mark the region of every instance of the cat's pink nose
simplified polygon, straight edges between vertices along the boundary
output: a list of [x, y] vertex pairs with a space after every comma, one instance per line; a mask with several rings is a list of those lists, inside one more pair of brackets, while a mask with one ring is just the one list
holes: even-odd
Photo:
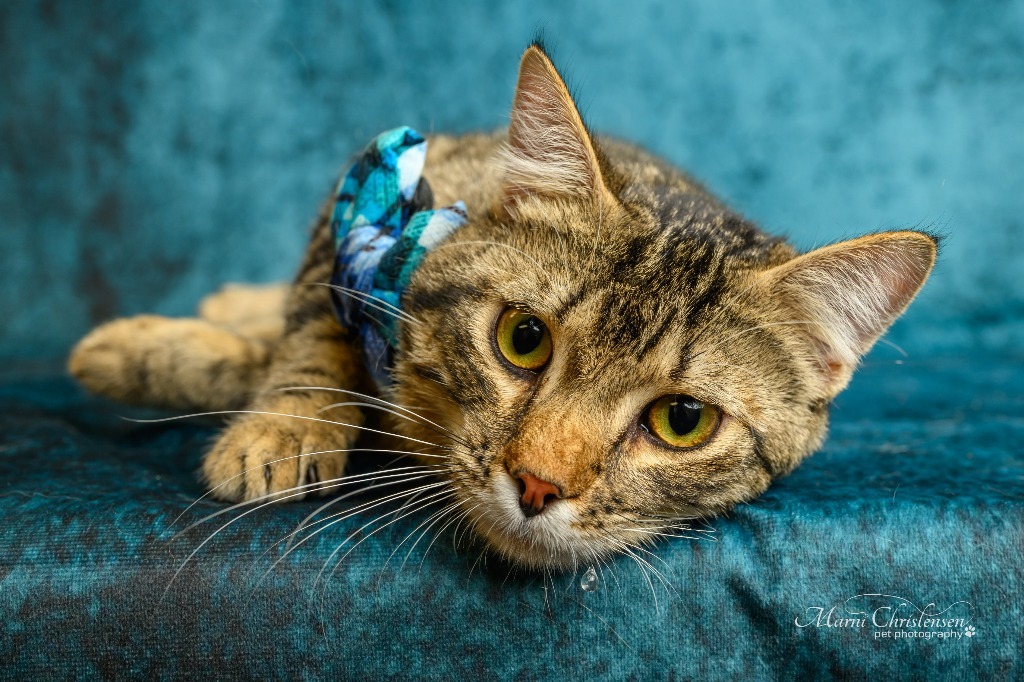
[[529, 518], [540, 514], [551, 502], [562, 496], [559, 488], [555, 485], [539, 478], [527, 472], [523, 471], [516, 475], [520, 482], [521, 495], [520, 500], [520, 506], [525, 516]]

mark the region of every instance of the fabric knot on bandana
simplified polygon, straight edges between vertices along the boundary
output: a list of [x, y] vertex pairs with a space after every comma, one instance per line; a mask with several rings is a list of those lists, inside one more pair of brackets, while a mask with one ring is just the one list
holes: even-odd
[[426, 253], [467, 221], [466, 206], [460, 201], [448, 207], [432, 210], [433, 196], [426, 179], [421, 178], [428, 143], [419, 133], [409, 127], [400, 127], [378, 135], [342, 179], [337, 188], [331, 224], [335, 250], [334, 268], [331, 280], [334, 308], [343, 327], [357, 331], [361, 339], [366, 366], [380, 389], [391, 384], [390, 367], [398, 347], [397, 322], [411, 319], [401, 308], [401, 295]]

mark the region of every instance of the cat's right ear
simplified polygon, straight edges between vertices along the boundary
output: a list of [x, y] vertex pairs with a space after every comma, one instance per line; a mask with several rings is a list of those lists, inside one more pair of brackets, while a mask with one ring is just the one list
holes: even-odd
[[937, 254], [937, 242], [933, 237], [919, 232], [900, 231], [870, 235], [824, 247], [798, 257], [763, 273], [760, 282], [767, 297], [781, 305], [795, 332], [807, 334], [829, 398], [833, 397], [845, 387], [860, 359], [912, 301], [932, 270]]
[[525, 198], [538, 196], [600, 202], [608, 205], [615, 200], [604, 181], [598, 152], [566, 85], [540, 44], [532, 44], [522, 57], [512, 111], [507, 144], [500, 159], [504, 173], [502, 204], [508, 211]]

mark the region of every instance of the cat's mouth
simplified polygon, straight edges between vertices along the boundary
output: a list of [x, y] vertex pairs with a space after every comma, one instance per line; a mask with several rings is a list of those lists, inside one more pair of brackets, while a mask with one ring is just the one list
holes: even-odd
[[572, 569], [607, 552], [605, 548], [582, 535], [578, 527], [580, 520], [579, 502], [572, 499], [557, 499], [548, 501], [541, 512], [532, 512], [523, 505], [523, 485], [503, 470], [492, 475], [490, 489], [473, 513], [478, 534], [497, 552], [510, 561], [534, 568], [554, 568]]

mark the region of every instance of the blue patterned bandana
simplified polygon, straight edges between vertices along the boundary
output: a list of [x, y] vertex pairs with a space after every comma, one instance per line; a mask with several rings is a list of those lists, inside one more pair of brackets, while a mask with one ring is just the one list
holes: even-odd
[[409, 127], [400, 127], [378, 135], [340, 182], [335, 195], [336, 202], [331, 221], [336, 256], [331, 280], [334, 307], [342, 326], [357, 331], [362, 341], [364, 359], [379, 389], [391, 384], [390, 369], [398, 345], [397, 322], [408, 317], [400, 308], [402, 292], [427, 252], [466, 222], [466, 207], [461, 201], [449, 207], [432, 210], [432, 194], [426, 180], [421, 178], [427, 147], [425, 139]]

